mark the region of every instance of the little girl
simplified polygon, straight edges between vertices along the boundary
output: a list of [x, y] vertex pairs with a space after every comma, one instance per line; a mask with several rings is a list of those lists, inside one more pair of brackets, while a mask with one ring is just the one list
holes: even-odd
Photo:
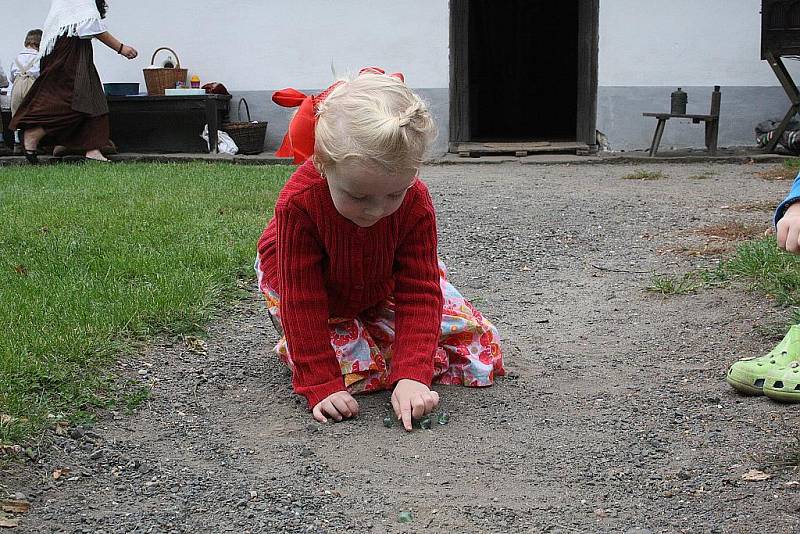
[[431, 383], [491, 386], [496, 375], [505, 375], [497, 330], [445, 280], [445, 271], [437, 256], [437, 233], [434, 209], [428, 190], [417, 174], [436, 131], [434, 123], [425, 103], [403, 83], [401, 75], [386, 75], [374, 68], [365, 70], [352, 81], [338, 82], [320, 96], [294, 102], [302, 108], [293, 120], [283, 147], [309, 145], [301, 133], [306, 122], [306, 137], [312, 136], [313, 155], [289, 178], [276, 203], [275, 214], [259, 240], [256, 267], [260, 288], [267, 300], [269, 311], [285, 334], [275, 350], [292, 371], [294, 391], [305, 397], [316, 421], [341, 420], [358, 415], [359, 407], [352, 394], [389, 389], [394, 413], [408, 431], [413, 421], [434, 411], [440, 396], [429, 388]]

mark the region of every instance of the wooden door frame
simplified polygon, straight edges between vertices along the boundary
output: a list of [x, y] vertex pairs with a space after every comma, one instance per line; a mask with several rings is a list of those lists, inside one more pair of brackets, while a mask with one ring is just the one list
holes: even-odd
[[[592, 146], [596, 145], [599, 37], [599, 0], [578, 0], [579, 6], [578, 37], [578, 69], [576, 141]], [[450, 90], [449, 148], [451, 152], [457, 151], [457, 144], [463, 142], [471, 142], [469, 107], [469, 14], [470, 0], [450, 0]]]

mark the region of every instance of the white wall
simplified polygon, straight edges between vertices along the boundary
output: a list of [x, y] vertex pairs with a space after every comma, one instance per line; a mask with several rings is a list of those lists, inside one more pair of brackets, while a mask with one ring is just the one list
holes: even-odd
[[[599, 82], [601, 86], [774, 86], [778, 83], [766, 61], [760, 60], [760, 0], [600, 0], [600, 37]], [[790, 71], [800, 79], [800, 65], [793, 61], [787, 61]]]
[[[156, 48], [165, 44], [177, 50], [185, 66], [205, 80], [221, 80], [233, 90], [272, 89], [287, 86], [319, 88], [331, 81], [331, 63], [338, 72], [353, 71], [364, 65], [377, 65], [404, 71], [413, 87], [442, 88], [449, 86], [448, 0], [305, 0], [293, 2], [269, 0], [242, 0], [226, 4], [204, 0], [110, 0], [109, 24], [114, 34], [140, 50], [140, 58], [130, 63], [97, 45], [97, 63], [104, 81], [142, 81], [141, 71]], [[777, 84], [766, 62], [760, 60], [760, 0], [601, 0], [600, 25], [600, 86], [698, 86], [719, 85], [752, 86]], [[2, 0], [3, 30], [0, 34], [0, 60], [6, 69], [28, 29], [42, 25], [50, 0]], [[800, 77], [800, 65], [790, 61], [789, 68]]]
[[[403, 71], [412, 87], [443, 88], [449, 85], [448, 30], [448, 0], [304, 0], [300, 1], [250, 0], [223, 2], [204, 0], [110, 0], [108, 23], [113, 34], [139, 50], [141, 56], [133, 61], [124, 60], [99, 43], [95, 43], [96, 63], [104, 82], [143, 82], [141, 69], [148, 65], [153, 51], [160, 46], [169, 46], [177, 51], [183, 66], [207, 81], [221, 81], [234, 91], [272, 89], [290, 86], [300, 88], [319, 88], [327, 86], [332, 79], [331, 64], [340, 73], [353, 72], [364, 66], [378, 66]], [[0, 34], [0, 60], [7, 71], [28, 30], [42, 25], [50, 4], [49, 0], [0, 0], [3, 30]]]

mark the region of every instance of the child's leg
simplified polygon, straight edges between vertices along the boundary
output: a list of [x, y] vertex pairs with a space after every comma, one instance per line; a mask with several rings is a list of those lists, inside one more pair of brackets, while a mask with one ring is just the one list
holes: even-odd
[[[444, 305], [439, 343], [434, 356], [434, 383], [474, 386], [487, 386], [492, 384], [495, 376], [505, 375], [499, 337], [496, 328], [477, 311], [446, 279], [446, 268], [440, 260], [440, 285], [444, 298]], [[395, 309], [393, 300], [389, 300], [362, 314], [361, 318], [367, 330], [385, 358], [390, 363], [395, 333]]]
[[[330, 318], [329, 323], [329, 333], [331, 344], [340, 366], [348, 391], [354, 394], [385, 389], [387, 383], [388, 373], [386, 362], [378, 346], [360, 319]], [[291, 356], [281, 323], [280, 298], [277, 292], [267, 284], [257, 259], [255, 265], [260, 289], [265, 297], [269, 315], [281, 337], [274, 349], [282, 361], [291, 368]]]
[[448, 365], [439, 376], [434, 377], [436, 382], [448, 384], [458, 384], [474, 387], [488, 386], [492, 384], [495, 376], [504, 376], [503, 358], [498, 331], [446, 278], [446, 268], [440, 261], [441, 284], [444, 300], [440, 346], [441, 351], [446, 355]]

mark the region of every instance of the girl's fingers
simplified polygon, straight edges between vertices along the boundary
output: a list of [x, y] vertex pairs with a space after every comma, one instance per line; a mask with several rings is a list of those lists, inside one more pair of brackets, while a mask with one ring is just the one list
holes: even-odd
[[438, 395], [434, 392], [430, 392], [424, 396], [425, 402], [425, 415], [429, 414], [433, 412], [438, 404]]
[[434, 404], [433, 408], [436, 409], [434, 408], [438, 407], [440, 400], [439, 394], [435, 391], [431, 391], [431, 394], [434, 400]]
[[343, 398], [338, 396], [334, 396], [330, 401], [335, 409], [338, 413], [339, 417], [336, 421], [341, 421], [342, 418], [348, 418], [352, 416], [352, 412], [348, 406], [346, 400]]
[[398, 418], [402, 423], [406, 431], [412, 431], [412, 408], [408, 400], [402, 402], [398, 399], [395, 393], [392, 394], [391, 400], [393, 408]]
[[321, 409], [324, 414], [338, 422], [342, 420], [342, 416], [330, 399], [326, 399], [326, 400], [322, 402], [322, 406]]
[[322, 414], [321, 409], [321, 404], [323, 403], [318, 403], [312, 410], [312, 415], [315, 420], [321, 423], [327, 423], [327, 418]]
[[356, 400], [352, 396], [348, 395], [345, 399], [347, 405], [350, 410], [353, 417], [357, 416], [359, 412], [359, 406]]
[[402, 423], [406, 431], [412, 431], [412, 419], [413, 421], [412, 412], [412, 407], [409, 403], [402, 405], [400, 409], [401, 413], [401, 417]]
[[800, 224], [797, 224], [790, 227], [786, 241], [786, 250], [793, 253], [798, 253], [798, 239], [800, 236]]
[[777, 234], [776, 238], [778, 246], [783, 249], [787, 248], [786, 247], [786, 240], [788, 233], [789, 226], [785, 219], [781, 219], [777, 225]]
[[414, 419], [419, 419], [425, 415], [426, 406], [425, 401], [421, 393], [412, 398], [411, 402], [412, 410], [412, 414]]

